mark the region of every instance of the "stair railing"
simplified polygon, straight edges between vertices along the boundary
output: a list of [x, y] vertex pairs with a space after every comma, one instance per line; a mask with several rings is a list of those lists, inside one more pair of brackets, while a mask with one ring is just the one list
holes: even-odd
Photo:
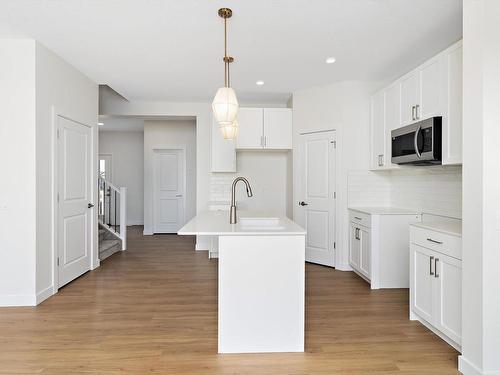
[[125, 250], [127, 245], [126, 240], [127, 229], [126, 222], [126, 201], [127, 187], [117, 187], [99, 175], [98, 184], [98, 189], [99, 193], [98, 202], [98, 216], [99, 224], [108, 231], [121, 240], [122, 246], [122, 250]]

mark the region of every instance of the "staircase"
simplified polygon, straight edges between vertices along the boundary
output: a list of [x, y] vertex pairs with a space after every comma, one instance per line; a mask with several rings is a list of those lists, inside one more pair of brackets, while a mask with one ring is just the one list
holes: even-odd
[[118, 188], [102, 177], [99, 177], [99, 202], [98, 210], [99, 232], [99, 258], [101, 261], [118, 251], [125, 250], [127, 242], [126, 241], [127, 230], [126, 221], [126, 187], [120, 187]]
[[116, 238], [115, 236], [111, 234], [104, 228], [99, 228], [99, 258], [101, 261], [107, 258], [116, 252], [121, 251], [122, 247], [121, 240]]

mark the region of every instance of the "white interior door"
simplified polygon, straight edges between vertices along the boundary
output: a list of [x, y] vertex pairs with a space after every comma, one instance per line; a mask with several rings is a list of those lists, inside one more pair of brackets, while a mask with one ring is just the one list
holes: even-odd
[[81, 124], [71, 120], [57, 116], [58, 132], [58, 247], [58, 287], [62, 286], [81, 275], [90, 269], [91, 255], [91, 247], [92, 205], [92, 137], [90, 127]]
[[334, 131], [316, 133], [301, 135], [299, 161], [299, 178], [300, 184], [298, 194], [296, 216], [298, 222], [307, 230], [306, 241], [306, 261], [334, 267], [335, 217], [335, 185], [336, 143]]
[[176, 233], [185, 223], [185, 156], [183, 150], [156, 150], [154, 157], [154, 233]]

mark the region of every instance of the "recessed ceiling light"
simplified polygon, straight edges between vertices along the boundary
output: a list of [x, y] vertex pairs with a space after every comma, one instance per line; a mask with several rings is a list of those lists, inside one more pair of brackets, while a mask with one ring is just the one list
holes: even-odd
[[332, 64], [336, 62], [336, 58], [334, 57], [329, 57], [326, 59], [326, 63], [328, 64]]
[[256, 83], [256, 85], [260, 86], [264, 85], [264, 81], [260, 80], [259, 79]]
[[102, 122], [98, 122], [98, 123], [99, 126], [103, 126], [105, 124]]

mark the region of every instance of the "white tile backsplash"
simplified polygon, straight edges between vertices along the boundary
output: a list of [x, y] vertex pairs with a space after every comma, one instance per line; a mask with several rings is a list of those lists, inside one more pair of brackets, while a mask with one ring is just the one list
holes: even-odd
[[456, 218], [461, 218], [462, 206], [462, 171], [461, 166], [438, 166], [434, 167], [407, 167], [390, 171], [371, 172], [367, 171], [361, 172], [350, 172], [348, 179], [348, 201], [350, 206], [389, 206], [416, 209], [425, 213]]

